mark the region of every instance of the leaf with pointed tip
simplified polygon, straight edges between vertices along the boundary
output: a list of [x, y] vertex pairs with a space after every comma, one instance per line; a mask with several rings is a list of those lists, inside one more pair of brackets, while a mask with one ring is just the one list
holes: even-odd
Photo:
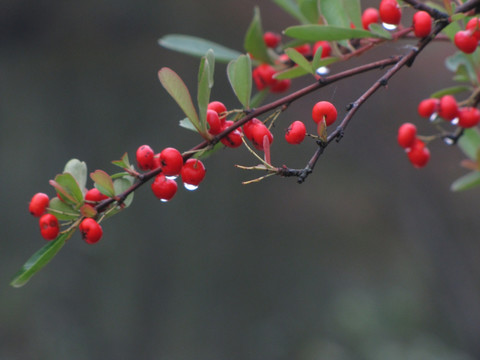
[[67, 240], [71, 237], [75, 230], [75, 228], [65, 233], [59, 235], [55, 240], [51, 241], [31, 256], [23, 266], [14, 276], [10, 284], [11, 286], [16, 287], [20, 287], [26, 284], [30, 279], [34, 275], [46, 265], [60, 250], [64, 245]]
[[128, 153], [126, 151], [121, 158], [122, 159], [118, 160], [112, 161], [112, 165], [113, 164], [124, 169], [130, 169], [131, 167], [131, 165], [129, 161]]
[[279, 80], [286, 79], [292, 79], [300, 77], [309, 74], [309, 72], [304, 69], [303, 68], [298, 66], [294, 66], [286, 70], [276, 73], [274, 77]]
[[75, 220], [80, 216], [80, 212], [64, 202], [57, 197], [50, 199], [48, 207], [48, 212], [55, 215], [58, 220]]
[[199, 112], [200, 128], [200, 134], [204, 137], [208, 137], [207, 125], [206, 120], [206, 116], [208, 104], [210, 100], [211, 89], [213, 86], [213, 78], [215, 58], [212, 50], [210, 49], [205, 56], [201, 60], [198, 75], [198, 83], [197, 100]]
[[185, 118], [179, 121], [179, 126], [192, 131], [197, 132], [199, 132], [198, 131], [188, 118]]
[[[115, 189], [115, 195], [119, 195], [128, 189], [133, 184], [134, 180], [135, 179], [131, 176], [125, 176], [123, 177], [115, 180], [113, 184]], [[125, 207], [128, 207], [132, 203], [134, 195], [133, 191], [132, 193], [128, 195], [123, 203]]]
[[478, 171], [473, 171], [459, 178], [452, 183], [451, 187], [451, 191], [461, 191], [470, 189], [474, 187], [480, 186], [480, 172]]
[[217, 61], [220, 62], [226, 63], [236, 58], [241, 54], [239, 51], [228, 48], [224, 46], [208, 40], [193, 36], [178, 34], [170, 34], [163, 37], [157, 41], [160, 45], [168, 49], [188, 54], [193, 56], [200, 57], [204, 56], [209, 49], [213, 49]]
[[68, 203], [71, 203], [77, 206], [83, 203], [83, 193], [80, 188], [76, 180], [71, 173], [64, 173], [56, 176], [54, 180], [50, 180], [50, 183], [62, 197], [62, 199]]
[[458, 141], [458, 145], [465, 155], [466, 154], [471, 160], [477, 161], [478, 151], [480, 148], [480, 131], [476, 128], [470, 128], [465, 130], [463, 134]]
[[306, 71], [308, 73], [314, 74], [314, 70], [312, 70], [312, 66], [310, 62], [299, 52], [296, 50], [292, 48], [287, 48], [289, 49], [285, 49], [285, 52], [290, 59], [300, 67]]
[[113, 197], [115, 196], [115, 192], [112, 179], [105, 171], [101, 170], [96, 170], [90, 174], [91, 179], [93, 180], [95, 184], [94, 184], [97, 189], [103, 194], [109, 197]]
[[430, 95], [431, 98], [440, 98], [444, 96], [444, 95], [455, 94], [467, 91], [472, 91], [472, 88], [467, 86], [455, 86], [447, 88], [438, 91]]
[[162, 85], [177, 103], [183, 111], [189, 120], [190, 120], [199, 133], [201, 129], [198, 116], [192, 101], [192, 99], [187, 87], [181, 78], [172, 70], [169, 68], [165, 67], [159, 70], [158, 75], [160, 81]]
[[297, 3], [296, 3], [292, 0], [273, 0], [274, 4], [275, 3], [279, 6], [286, 12], [303, 24], [308, 24], [309, 20], [303, 15]]
[[81, 161], [77, 159], [71, 159], [66, 164], [64, 169], [64, 173], [70, 173], [75, 179], [80, 188], [81, 189], [85, 189], [87, 181], [87, 168], [86, 163]]
[[293, 26], [288, 28], [284, 31], [285, 35], [298, 39], [311, 42], [322, 40], [333, 41], [345, 40], [357, 38], [364, 38], [379, 37], [379, 36], [368, 31], [364, 30], [347, 28], [327, 25], [301, 25], [297, 26]]
[[81, 214], [82, 216], [92, 218], [96, 216], [97, 214], [97, 212], [93, 206], [89, 204], [84, 204], [80, 209]]
[[227, 73], [230, 84], [234, 92], [238, 99], [245, 109], [249, 109], [250, 105], [250, 101], [252, 89], [252, 69], [251, 60], [248, 55], [240, 55], [237, 59], [233, 60], [228, 64], [227, 69]]
[[385, 29], [382, 25], [375, 23], [373, 23], [369, 25], [369, 30], [378, 37], [389, 40], [393, 39], [392, 38], [392, 36], [390, 32]]
[[264, 63], [273, 63], [273, 62], [268, 53], [263, 37], [263, 31], [261, 23], [260, 12], [259, 8], [255, 6], [254, 11], [254, 16], [247, 31], [244, 42], [244, 46], [245, 50], [253, 56], [253, 58]]

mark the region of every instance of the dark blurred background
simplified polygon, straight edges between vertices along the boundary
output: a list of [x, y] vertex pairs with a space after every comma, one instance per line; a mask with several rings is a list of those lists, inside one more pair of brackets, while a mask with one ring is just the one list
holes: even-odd
[[[449, 184], [465, 172], [457, 165], [463, 156], [458, 149], [434, 143], [430, 165], [420, 171], [413, 168], [396, 142], [396, 130], [403, 121], [414, 121], [426, 135], [433, 130], [416, 115], [416, 104], [436, 90], [451, 84], [451, 74], [444, 69], [443, 58], [455, 50], [449, 43], [434, 44], [425, 51], [411, 69], [404, 69], [359, 111], [340, 144], [330, 146], [311, 177], [301, 187], [292, 179], [273, 178], [246, 187], [240, 183], [256, 175], [233, 168], [234, 164], [253, 165], [257, 163], [245, 149], [221, 151], [205, 161], [208, 177], [195, 193], [181, 189], [169, 204], [158, 203], [147, 186], [136, 193], [132, 208], [104, 223], [104, 239], [95, 246], [87, 246], [76, 234], [49, 265], [20, 290], [9, 287], [11, 277], [31, 255], [45, 243], [38, 233], [37, 220], [28, 215], [27, 204], [34, 192], [54, 193], [48, 183], [73, 156], [87, 162], [90, 170], [116, 171], [110, 163], [127, 151], [133, 159], [137, 146], [147, 143], [158, 151], [169, 145], [185, 150], [200, 142], [195, 134], [176, 126], [183, 114], [157, 80], [157, 71], [164, 66], [172, 67], [194, 89], [199, 60], [158, 47], [157, 38], [173, 32], [200, 36], [240, 50], [256, 2], [260, 6], [265, 30], [279, 31], [294, 22], [270, 1], [153, 1], [149, 0], [61, 1], [3, 0], [0, 4], [0, 139], [2, 240], [0, 244], [0, 360], [65, 359], [234, 359], [344, 360], [351, 359], [480, 359], [480, 288], [479, 189], [451, 194]], [[334, 102], [339, 109], [358, 97], [381, 73], [373, 72], [333, 85], [292, 105], [282, 117], [271, 156], [276, 165], [303, 166], [314, 149], [312, 144], [294, 148], [283, 143], [282, 127], [299, 118], [309, 124], [311, 104], [322, 99]], [[407, 41], [383, 46], [362, 57], [331, 68], [336, 71], [409, 50]], [[218, 64], [212, 98], [223, 101], [229, 108], [239, 107], [225, 80], [225, 65]], [[308, 82], [298, 81], [292, 86], [297, 89]], [[364, 7], [378, 3], [365, 1]]]

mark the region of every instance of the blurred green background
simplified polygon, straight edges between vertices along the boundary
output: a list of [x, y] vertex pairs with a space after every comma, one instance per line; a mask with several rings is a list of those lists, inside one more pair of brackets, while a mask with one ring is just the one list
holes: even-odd
[[[236, 164], [253, 165], [257, 163], [245, 149], [222, 151], [205, 161], [208, 170], [206, 179], [195, 193], [181, 189], [168, 205], [155, 200], [147, 186], [136, 193], [132, 208], [104, 223], [104, 238], [96, 246], [87, 246], [76, 234], [49, 265], [20, 290], [9, 287], [10, 279], [32, 253], [44, 245], [35, 219], [28, 214], [27, 203], [36, 191], [53, 193], [48, 183], [71, 157], [86, 161], [90, 170], [115, 171], [110, 162], [146, 143], [158, 151], [169, 145], [185, 150], [200, 142], [196, 135], [176, 126], [183, 114], [157, 81], [157, 71], [164, 66], [172, 67], [194, 90], [198, 60], [160, 48], [156, 39], [168, 33], [184, 33], [204, 37], [240, 50], [256, 2], [260, 6], [265, 30], [279, 31], [294, 22], [270, 1], [153, 1], [149, 0], [61, 1], [3, 0], [0, 4], [0, 139], [2, 240], [0, 244], [0, 360], [76, 359], [252, 359], [338, 360], [357, 359], [480, 359], [480, 288], [479, 189], [457, 194], [449, 191], [450, 183], [465, 172], [457, 165], [463, 157], [459, 150], [435, 142], [429, 166], [419, 171], [412, 167], [396, 143], [396, 130], [403, 121], [414, 121], [425, 135], [433, 130], [416, 115], [416, 104], [435, 90], [450, 84], [451, 74], [444, 70], [443, 60], [455, 50], [449, 43], [433, 44], [410, 69], [404, 69], [359, 111], [340, 144], [329, 147], [306, 184], [297, 185], [293, 179], [270, 178], [256, 185], [240, 185], [255, 175], [232, 167]], [[297, 148], [284, 145], [282, 131], [292, 120], [309, 120], [311, 105], [318, 100], [331, 100], [340, 109], [360, 95], [382, 73], [374, 72], [333, 85], [292, 105], [280, 120], [271, 156], [276, 165], [303, 166], [315, 148], [310, 143]], [[408, 41], [383, 46], [362, 57], [332, 68], [333, 72], [408, 50]], [[239, 107], [225, 80], [225, 66], [218, 63], [212, 99], [222, 100], [229, 108]], [[296, 89], [312, 80], [294, 82]], [[364, 6], [378, 3], [365, 1]]]

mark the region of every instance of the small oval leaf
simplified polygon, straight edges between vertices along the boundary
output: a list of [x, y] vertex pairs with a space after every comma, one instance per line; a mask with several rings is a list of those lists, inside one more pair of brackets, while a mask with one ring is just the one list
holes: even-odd
[[230, 62], [227, 67], [227, 73], [229, 81], [235, 94], [239, 100], [242, 105], [247, 109], [250, 107], [250, 102], [252, 87], [252, 69], [251, 60], [249, 56], [245, 55], [240, 55], [237, 59]]
[[357, 38], [364, 38], [379, 37], [379, 36], [368, 31], [364, 30], [347, 28], [335, 26], [319, 25], [302, 25], [298, 26], [294, 26], [290, 27], [285, 30], [285, 35], [298, 39], [310, 42], [313, 42], [321, 40], [334, 41], [345, 40]]
[[95, 182], [95, 187], [103, 194], [109, 197], [111, 197], [115, 196], [115, 192], [112, 179], [105, 171], [101, 170], [95, 170], [97, 171], [91, 173], [90, 175], [91, 179]]
[[478, 171], [473, 171], [461, 177], [453, 182], [451, 186], [451, 190], [454, 191], [461, 191], [470, 189], [476, 187], [480, 185], [480, 172]]

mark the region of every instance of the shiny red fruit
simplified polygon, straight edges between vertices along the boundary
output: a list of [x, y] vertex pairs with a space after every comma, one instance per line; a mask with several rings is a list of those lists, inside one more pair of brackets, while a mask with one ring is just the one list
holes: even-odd
[[88, 190], [86, 194], [85, 195], [85, 200], [87, 201], [96, 203], [109, 198], [107, 196], [103, 194], [96, 188], [91, 188], [93, 189]]
[[92, 218], [86, 218], [79, 224], [79, 230], [81, 234], [83, 240], [89, 244], [94, 244], [98, 242], [101, 238], [103, 234], [102, 228], [97, 221]]
[[401, 11], [396, 0], [382, 0], [379, 6], [379, 14], [381, 19], [383, 23], [394, 25], [399, 25], [401, 18]]
[[180, 175], [184, 184], [189, 185], [198, 186], [204, 178], [206, 173], [205, 167], [201, 161], [197, 159], [191, 158], [187, 160], [182, 168]]
[[446, 95], [441, 98], [439, 103], [438, 112], [439, 116], [448, 121], [450, 121], [457, 117], [458, 111], [458, 107], [457, 103], [455, 99], [452, 95]]
[[478, 41], [476, 37], [472, 35], [472, 33], [468, 30], [462, 30], [464, 31], [459, 31], [455, 34], [454, 38], [454, 42], [457, 48], [463, 52], [469, 54], [473, 53], [476, 49], [478, 44]]
[[170, 147], [163, 149], [160, 153], [160, 161], [162, 169], [162, 173], [167, 176], [175, 176], [179, 174], [181, 169], [183, 165], [183, 158], [181, 154], [177, 149]]
[[469, 30], [473, 36], [478, 40], [476, 41], [480, 41], [480, 23], [479, 18], [473, 18], [469, 20], [466, 26], [466, 30]]
[[49, 196], [43, 193], [36, 193], [32, 198], [29, 204], [29, 211], [33, 216], [38, 217], [39, 217], [44, 214], [49, 204]]
[[480, 121], [480, 112], [477, 108], [471, 107], [463, 107], [465, 108], [460, 108], [458, 112], [458, 126], [459, 126], [463, 128], [469, 128], [478, 125]]
[[286, 141], [291, 144], [298, 144], [302, 143], [306, 135], [306, 129], [305, 124], [301, 121], [297, 120], [292, 123], [288, 128], [286, 132], [285, 137]]
[[[228, 135], [221, 139], [221, 141], [224, 145], [228, 147], [235, 148], [241, 146], [243, 142], [242, 139], [243, 134], [242, 133], [242, 129], [238, 128], [228, 134]], [[222, 130], [223, 131], [234, 124], [234, 122], [232, 121], [226, 121]]]
[[430, 34], [432, 27], [432, 19], [430, 15], [430, 14], [425, 11], [419, 11], [414, 14], [413, 19], [413, 23], [414, 33], [416, 37], [422, 38], [427, 36]]
[[397, 140], [399, 145], [403, 148], [409, 148], [413, 146], [416, 140], [417, 130], [415, 125], [411, 123], [405, 123], [400, 126], [400, 127], [398, 131]]
[[415, 143], [411, 148], [407, 149], [407, 155], [412, 165], [418, 168], [424, 167], [428, 162], [430, 158], [430, 153], [429, 149], [425, 146], [424, 142], [418, 139], [416, 139]]
[[176, 181], [172, 179], [168, 179], [164, 174], [161, 173], [155, 177], [154, 181], [151, 185], [152, 191], [157, 198], [165, 202], [171, 200], [177, 192], [178, 187]]
[[430, 118], [433, 114], [434, 113], [438, 111], [440, 100], [435, 98], [430, 98], [428, 99], [422, 100], [419, 104], [417, 109], [418, 113], [421, 117], [428, 118]]
[[273, 32], [265, 32], [263, 36], [264, 41], [266, 46], [270, 48], [275, 48], [277, 47], [281, 40], [281, 35], [277, 33]]
[[153, 162], [154, 153], [151, 147], [147, 145], [142, 145], [137, 149], [136, 156], [137, 163], [140, 169], [144, 171], [149, 170], [153, 168], [154, 160]]
[[270, 145], [273, 141], [273, 135], [267, 127], [262, 123], [263, 124], [256, 125], [252, 130], [252, 142], [256, 149], [263, 151], [264, 149], [264, 137], [266, 136]]
[[312, 54], [313, 55], [315, 55], [319, 47], [322, 47], [321, 59], [327, 57], [331, 55], [331, 46], [329, 42], [324, 40], [323, 40], [316, 42], [313, 47]]
[[214, 110], [219, 115], [220, 115], [228, 110], [227, 109], [225, 105], [221, 102], [219, 101], [213, 101], [209, 103], [207, 107], [208, 110]]
[[312, 118], [317, 124], [323, 120], [321, 119], [325, 119], [326, 125], [329, 126], [337, 119], [337, 111], [334, 105], [327, 101], [320, 101], [315, 104], [312, 110]]
[[378, 23], [380, 19], [379, 11], [375, 8], [366, 8], [362, 14], [362, 25], [365, 30], [369, 30], [369, 28], [370, 24], [374, 23]]
[[39, 220], [39, 224], [41, 235], [45, 240], [53, 240], [58, 236], [59, 232], [59, 226], [58, 219], [52, 214], [45, 214], [41, 216]]

